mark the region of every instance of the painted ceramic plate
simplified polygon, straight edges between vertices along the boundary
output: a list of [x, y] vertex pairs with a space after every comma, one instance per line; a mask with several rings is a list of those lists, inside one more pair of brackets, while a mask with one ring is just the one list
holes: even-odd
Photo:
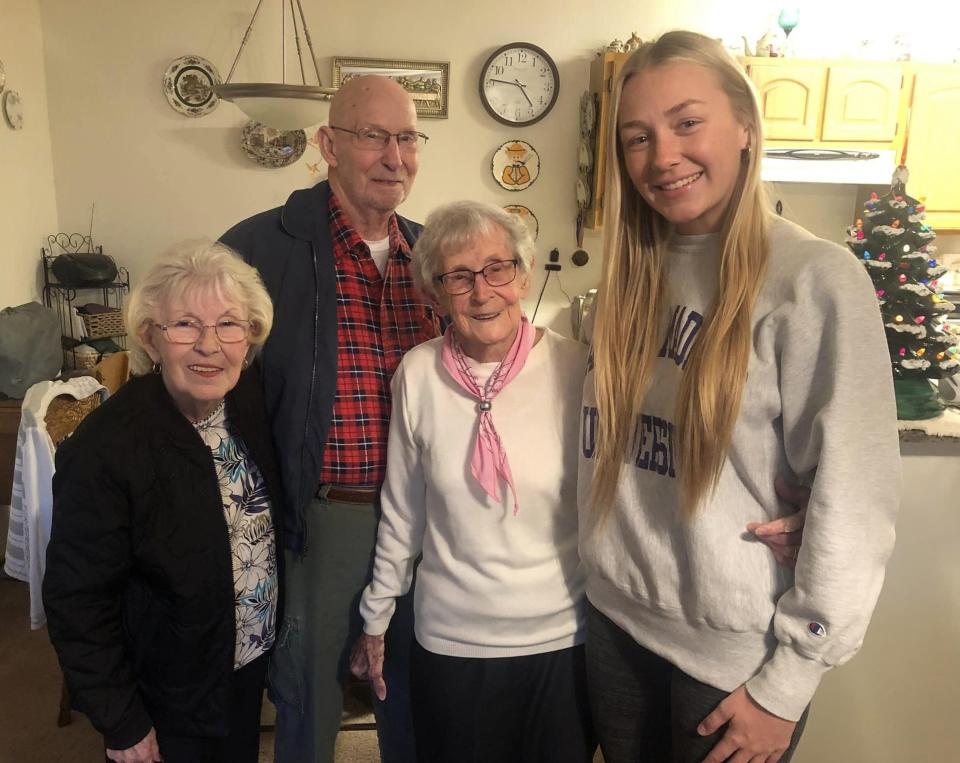
[[576, 197], [578, 208], [585, 209], [590, 205], [591, 195], [589, 186], [585, 178], [581, 174], [576, 181]]
[[2, 61], [0, 61], [0, 94], [3, 91], [5, 83], [5, 69]]
[[593, 96], [589, 91], [585, 91], [581, 96], [580, 109], [580, 127], [581, 135], [588, 137], [593, 133], [596, 117], [596, 111]]
[[521, 191], [533, 184], [539, 175], [540, 167], [539, 155], [532, 145], [524, 141], [514, 140], [502, 144], [493, 155], [491, 170], [494, 177], [500, 186], [509, 191]]
[[507, 205], [502, 208], [508, 212], [517, 216], [527, 227], [533, 240], [536, 241], [539, 233], [539, 223], [537, 218], [529, 208], [523, 205]]
[[163, 76], [162, 86], [165, 97], [172, 108], [183, 115], [190, 117], [198, 117], [206, 115], [215, 109], [219, 103], [219, 97], [212, 92], [212, 87], [221, 83], [220, 75], [214, 66], [207, 60], [199, 56], [187, 55], [176, 59], [169, 65]]
[[578, 151], [578, 166], [581, 173], [585, 175], [589, 174], [593, 167], [593, 153], [586, 139], [582, 137], [579, 142]]
[[24, 121], [22, 102], [19, 92], [7, 89], [3, 96], [3, 109], [6, 120], [11, 128], [15, 130], [22, 129]]
[[249, 121], [241, 130], [241, 147], [246, 156], [261, 166], [269, 168], [278, 168], [287, 166], [298, 160], [304, 153], [307, 143], [305, 132], [301, 130], [284, 131], [265, 126], [255, 121]]

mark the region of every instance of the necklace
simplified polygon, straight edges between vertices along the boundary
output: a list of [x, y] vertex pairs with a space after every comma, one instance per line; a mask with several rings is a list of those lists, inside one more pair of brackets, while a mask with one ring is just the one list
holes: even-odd
[[198, 420], [188, 417], [191, 424], [198, 429], [202, 428], [209, 424], [223, 409], [225, 405], [225, 400], [221, 400], [215, 407], [212, 412], [203, 418]]

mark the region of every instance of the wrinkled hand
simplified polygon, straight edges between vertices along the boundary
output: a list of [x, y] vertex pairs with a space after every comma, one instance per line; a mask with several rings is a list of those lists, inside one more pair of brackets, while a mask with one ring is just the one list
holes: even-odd
[[796, 723], [788, 721], [770, 713], [758, 705], [749, 695], [744, 686], [740, 686], [725, 698], [698, 726], [697, 731], [702, 736], [713, 734], [724, 725], [729, 724], [721, 738], [702, 763], [722, 763], [729, 759], [729, 763], [778, 763], [782, 755], [789, 747]]
[[155, 729], [151, 728], [145, 737], [132, 747], [122, 750], [106, 749], [106, 757], [110, 760], [119, 763], [153, 763], [162, 762], [163, 758], [159, 750]]
[[383, 678], [383, 668], [385, 649], [384, 635], [376, 636], [362, 634], [353, 647], [350, 659], [350, 670], [358, 678], [370, 681], [373, 690], [378, 699], [382, 701], [386, 699], [387, 689], [386, 684]]
[[768, 546], [779, 564], [790, 569], [795, 567], [800, 548], [810, 490], [806, 487], [789, 485], [778, 475], [774, 484], [777, 495], [786, 502], [800, 508], [794, 514], [765, 523], [749, 523], [746, 529]]

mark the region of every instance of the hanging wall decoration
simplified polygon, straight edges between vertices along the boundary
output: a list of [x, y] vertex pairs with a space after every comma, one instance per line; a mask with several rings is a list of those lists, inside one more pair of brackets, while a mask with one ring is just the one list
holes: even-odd
[[5, 118], [9, 126], [15, 130], [19, 130], [23, 128], [24, 121], [22, 100], [18, 92], [14, 90], [7, 89], [3, 94], [3, 109]]
[[261, 166], [269, 168], [281, 168], [296, 162], [304, 153], [307, 143], [306, 135], [302, 129], [285, 131], [265, 126], [255, 121], [248, 121], [241, 131], [241, 147], [246, 156]]
[[213, 87], [221, 83], [220, 75], [212, 63], [206, 59], [196, 55], [186, 55], [173, 60], [164, 73], [162, 83], [164, 95], [172, 108], [183, 115], [190, 117], [201, 117], [213, 111], [219, 103], [220, 99], [213, 91]]
[[539, 223], [537, 218], [533, 212], [527, 207], [523, 205], [511, 204], [503, 207], [504, 210], [518, 217], [525, 225], [529, 230], [532, 240], [537, 241], [539, 230]]
[[536, 181], [540, 171], [540, 156], [530, 143], [520, 140], [513, 140], [502, 144], [493, 155], [491, 170], [494, 177], [500, 186], [509, 191], [521, 191], [529, 187]]
[[5, 83], [5, 69], [4, 65], [2, 61], [0, 61], [0, 93], [2, 93], [4, 89]]

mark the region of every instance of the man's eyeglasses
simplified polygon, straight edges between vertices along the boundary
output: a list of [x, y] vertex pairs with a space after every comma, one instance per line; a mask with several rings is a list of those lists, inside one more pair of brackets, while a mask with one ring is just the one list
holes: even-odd
[[479, 271], [471, 271], [467, 269], [459, 269], [438, 275], [434, 278], [442, 285], [447, 294], [453, 296], [467, 293], [473, 290], [477, 276], [482, 275], [487, 284], [491, 286], [503, 286], [515, 281], [519, 262], [516, 258], [507, 260], [498, 260], [491, 262]]
[[198, 321], [190, 319], [184, 319], [165, 324], [152, 324], [163, 331], [168, 341], [175, 344], [195, 344], [200, 341], [205, 328], [213, 328], [218, 341], [227, 344], [241, 342], [247, 338], [249, 329], [249, 321], [224, 318], [213, 324], [203, 324]]
[[414, 131], [405, 131], [397, 133], [391, 133], [383, 129], [362, 127], [355, 130], [330, 125], [331, 129], [352, 134], [358, 147], [363, 150], [380, 151], [387, 147], [391, 138], [396, 138], [397, 144], [400, 151], [406, 153], [414, 153], [421, 149], [429, 139], [427, 135]]

